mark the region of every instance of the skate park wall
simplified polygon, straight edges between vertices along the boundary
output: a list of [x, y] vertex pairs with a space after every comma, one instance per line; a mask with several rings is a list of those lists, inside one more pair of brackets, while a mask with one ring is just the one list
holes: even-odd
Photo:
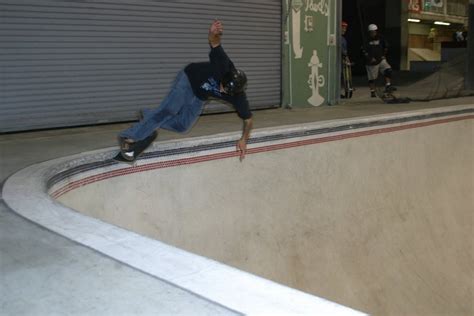
[[[115, 163], [109, 159], [115, 152], [107, 150], [62, 159], [25, 170], [9, 179], [5, 185], [3, 195], [10, 207], [24, 216], [63, 234], [71, 234], [82, 243], [145, 269], [153, 269], [172, 257], [167, 250], [153, 250], [152, 244], [158, 241], [185, 252], [188, 259], [158, 273], [172, 275], [187, 264], [198, 267], [170, 280], [205, 297], [208, 291], [220, 294], [209, 299], [244, 313], [253, 314], [240, 305], [228, 304], [215, 274], [209, 279], [208, 268], [200, 269], [200, 261], [190, 253], [210, 259], [214, 266], [219, 262], [265, 279], [284, 285], [285, 298], [312, 314], [319, 297], [371, 314], [394, 315], [473, 314], [474, 246], [474, 179], [474, 105], [442, 108], [258, 130], [254, 132], [246, 159], [241, 164], [234, 149], [237, 133], [181, 141], [157, 143], [133, 166]], [[232, 294], [248, 305], [243, 293], [256, 296], [249, 280], [245, 291], [236, 291], [243, 277], [239, 274], [235, 279], [225, 279]], [[145, 249], [135, 261], [133, 253], [140, 251], [133, 241], [146, 235]], [[140, 234], [129, 238], [118, 237], [121, 228]], [[87, 224], [73, 225], [70, 216], [88, 220]], [[29, 201], [42, 209], [40, 213], [24, 205]], [[325, 307], [354, 312], [337, 305], [321, 305]], [[35, 193], [32, 183], [36, 180], [41, 192]], [[255, 300], [266, 301], [261, 292]], [[205, 289], [192, 287], [205, 282]], [[98, 245], [89, 241], [99, 237]], [[149, 261], [156, 254], [159, 261]], [[123, 247], [118, 250], [116, 238]], [[266, 296], [276, 292], [265, 290]], [[303, 292], [292, 292], [289, 287]], [[269, 306], [261, 303], [263, 310]]]

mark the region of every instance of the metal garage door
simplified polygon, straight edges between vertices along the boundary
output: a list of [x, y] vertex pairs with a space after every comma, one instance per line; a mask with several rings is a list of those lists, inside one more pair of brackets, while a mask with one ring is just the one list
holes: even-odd
[[[225, 31], [223, 45], [235, 64], [246, 71], [249, 78], [248, 95], [252, 108], [272, 107], [280, 105], [281, 49], [281, 1], [272, 0], [238, 1], [208, 1], [82, 0], [40, 0], [0, 0], [0, 98], [0, 132], [123, 121], [135, 119], [137, 110], [144, 107], [156, 106], [167, 91], [178, 70], [190, 62], [208, 60], [207, 29], [214, 18], [223, 19]], [[232, 110], [227, 105], [211, 104], [206, 111]]]

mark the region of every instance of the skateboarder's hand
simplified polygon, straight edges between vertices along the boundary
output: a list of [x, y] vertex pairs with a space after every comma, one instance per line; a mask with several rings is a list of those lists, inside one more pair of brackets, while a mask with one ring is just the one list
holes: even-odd
[[223, 33], [223, 26], [221, 21], [217, 20], [215, 20], [211, 25], [209, 31], [209, 33], [213, 35], [214, 36], [218, 35], [222, 35]]
[[241, 139], [237, 142], [236, 147], [237, 152], [240, 152], [240, 156], [239, 158], [241, 162], [244, 160], [246, 154], [247, 148], [247, 144], [245, 139]]
[[223, 26], [221, 21], [217, 20], [215, 20], [211, 25], [209, 29], [209, 33], [208, 38], [210, 43], [212, 47], [216, 47], [221, 44], [220, 43], [220, 38], [223, 33]]

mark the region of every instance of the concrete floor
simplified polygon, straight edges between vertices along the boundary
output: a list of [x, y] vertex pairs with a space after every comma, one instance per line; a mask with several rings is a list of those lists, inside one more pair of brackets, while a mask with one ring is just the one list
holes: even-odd
[[235, 313], [124, 265], [87, 248], [59, 236], [29, 222], [11, 212], [1, 202], [0, 209], [0, 315], [237, 315]]
[[[37, 226], [17, 216], [0, 201], [0, 312], [7, 315], [70, 314], [103, 315], [111, 314], [202, 315], [234, 314], [232, 312], [121, 264]], [[0, 135], [0, 182], [4, 181], [9, 175], [31, 164], [59, 157], [116, 145], [116, 133], [130, 124], [108, 125]], [[474, 104], [474, 97], [419, 103], [396, 105], [381, 104], [379, 100], [362, 97], [332, 107], [264, 110], [255, 112], [255, 128], [346, 118], [452, 105]], [[208, 135], [225, 132], [241, 130], [241, 122], [234, 113], [203, 116], [189, 135], [178, 135], [167, 132], [160, 133], [159, 140]]]

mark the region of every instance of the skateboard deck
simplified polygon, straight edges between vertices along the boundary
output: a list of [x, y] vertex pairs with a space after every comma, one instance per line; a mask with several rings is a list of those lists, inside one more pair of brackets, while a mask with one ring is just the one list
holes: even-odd
[[347, 98], [352, 98], [353, 91], [352, 76], [352, 70], [351, 68], [352, 66], [349, 60], [344, 60], [342, 64], [343, 70], [343, 76], [344, 94], [344, 98], [349, 99]]
[[391, 90], [387, 91], [382, 91], [378, 90], [376, 94], [384, 103], [389, 104], [393, 104], [410, 103], [411, 99], [407, 98], [398, 97], [392, 93], [397, 90], [395, 89], [397, 88], [392, 88]]
[[157, 132], [156, 131], [151, 134], [151, 135], [144, 139], [140, 141], [138, 141], [132, 144], [130, 150], [124, 151], [125, 150], [120, 150], [120, 151], [113, 159], [119, 162], [123, 162], [131, 164], [133, 164], [139, 156], [143, 153], [146, 148], [148, 148], [151, 143], [155, 140], [157, 136]]
[[396, 104], [409, 103], [412, 101], [408, 98], [401, 98], [391, 95], [382, 98], [383, 102], [387, 104]]

